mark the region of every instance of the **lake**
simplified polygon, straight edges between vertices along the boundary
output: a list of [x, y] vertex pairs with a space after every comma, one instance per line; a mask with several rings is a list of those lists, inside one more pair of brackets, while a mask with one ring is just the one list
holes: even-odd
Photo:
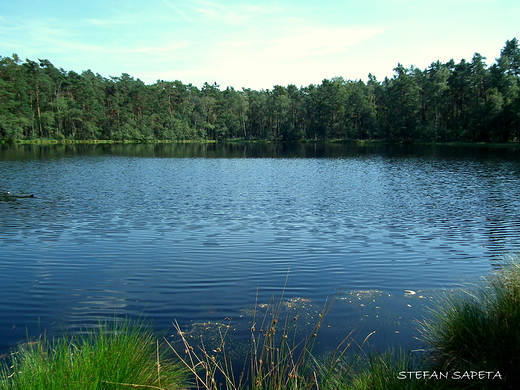
[[[112, 317], [146, 318], [158, 330], [174, 334], [172, 322], [177, 321], [187, 332], [211, 329], [211, 324], [230, 323], [230, 336], [247, 339], [255, 303], [264, 309], [273, 295], [311, 324], [325, 303], [336, 299], [320, 335], [319, 349], [326, 351], [355, 328], [360, 339], [376, 329], [368, 344], [376, 349], [395, 344], [418, 348], [415, 321], [425, 315], [425, 308], [437, 302], [440, 293], [477, 280], [502, 264], [504, 255], [520, 251], [520, 149], [515, 147], [322, 144], [244, 143], [216, 144], [82, 145], [0, 145], [0, 194], [0, 212], [0, 352], [4, 352], [17, 343], [45, 332], [49, 337], [88, 328]], [[35, 194], [34, 198], [15, 197], [22, 194]]]

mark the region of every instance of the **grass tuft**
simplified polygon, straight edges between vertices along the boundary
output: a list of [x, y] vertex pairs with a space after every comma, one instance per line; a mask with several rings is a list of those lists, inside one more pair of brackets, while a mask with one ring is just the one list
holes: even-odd
[[0, 386], [1, 390], [120, 390], [132, 388], [173, 390], [184, 388], [187, 374], [183, 366], [165, 359], [166, 350], [159, 345], [152, 332], [142, 324], [135, 324], [127, 320], [121, 323], [115, 322], [101, 326], [93, 332], [66, 337], [50, 341], [42, 337], [35, 341], [22, 345], [10, 355], [9, 361], [3, 365]]
[[354, 372], [347, 376], [343, 375], [334, 388], [334, 389], [339, 390], [417, 390], [429, 388], [426, 381], [422, 380], [409, 380], [400, 378], [400, 373], [416, 371], [420, 368], [410, 354], [400, 349], [387, 351], [381, 354], [375, 354], [367, 356], [362, 360], [356, 363]]
[[503, 268], [484, 280], [484, 282], [473, 289], [467, 289], [458, 294], [447, 294], [437, 308], [433, 310], [431, 319], [424, 321], [422, 329], [423, 338], [431, 347], [430, 363], [433, 370], [456, 372], [481, 371], [499, 372], [504, 380], [491, 380], [451, 381], [450, 386], [457, 389], [459, 385], [467, 388], [520, 388], [520, 377], [519, 373], [520, 361], [520, 263], [512, 261]]

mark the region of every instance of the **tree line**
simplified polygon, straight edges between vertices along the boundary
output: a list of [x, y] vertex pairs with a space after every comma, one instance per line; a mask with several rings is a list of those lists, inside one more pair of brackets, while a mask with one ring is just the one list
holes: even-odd
[[425, 70], [398, 64], [392, 77], [379, 81], [369, 73], [368, 82], [347, 80], [340, 77], [323, 80], [321, 84], [297, 87], [293, 84], [260, 91], [244, 88], [240, 91], [231, 87], [221, 90], [218, 85], [205, 83], [201, 88], [178, 81], [159, 81], [149, 85], [125, 73], [118, 77], [106, 78], [89, 70], [78, 73], [57, 68], [47, 60], [21, 60], [15, 53], [10, 57], [0, 57], [0, 139], [9, 140], [53, 139], [58, 140], [126, 140], [136, 141], [175, 140], [225, 140], [236, 139], [259, 140], [381, 140], [396, 142], [448, 142], [453, 141], [498, 142], [518, 142], [520, 138], [520, 51], [518, 39], [507, 40], [494, 64], [488, 66], [483, 56], [475, 52], [471, 61], [434, 62]]

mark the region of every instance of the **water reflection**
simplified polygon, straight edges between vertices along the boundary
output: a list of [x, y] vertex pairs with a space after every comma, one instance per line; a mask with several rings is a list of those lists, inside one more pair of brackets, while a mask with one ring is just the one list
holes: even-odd
[[510, 158], [517, 161], [520, 146], [511, 145], [505, 146], [498, 145], [494, 146], [476, 145], [457, 146], [445, 145], [410, 145], [371, 143], [361, 144], [346, 142], [331, 143], [313, 142], [294, 142], [290, 143], [278, 142], [219, 142], [217, 143], [168, 143], [146, 144], [53, 144], [49, 145], [27, 144], [0, 144], [0, 153], [2, 160], [45, 159], [72, 157], [83, 155], [92, 156], [158, 157], [195, 158], [341, 158], [357, 156], [377, 155], [390, 157], [420, 156], [424, 158], [452, 158], [465, 159], [469, 158], [488, 159], [499, 159]]

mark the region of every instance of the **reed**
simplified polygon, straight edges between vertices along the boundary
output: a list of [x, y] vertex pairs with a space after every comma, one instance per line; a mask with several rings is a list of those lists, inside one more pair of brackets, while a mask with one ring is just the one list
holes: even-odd
[[49, 341], [44, 335], [35, 341], [22, 345], [10, 355], [8, 361], [3, 363], [0, 389], [4, 390], [120, 390], [132, 388], [149, 389], [182, 389], [186, 384], [187, 373], [183, 366], [165, 359], [166, 350], [159, 345], [153, 333], [141, 323], [136, 324], [126, 320], [122, 322], [115, 322], [101, 326], [97, 330]]
[[360, 346], [354, 343], [351, 331], [337, 347], [330, 357], [323, 359], [317, 359], [312, 352], [322, 324], [335, 299], [326, 302], [316, 316], [315, 322], [310, 326], [300, 326], [299, 322], [301, 318], [298, 305], [292, 305], [297, 301], [283, 299], [285, 287], [279, 298], [272, 297], [268, 304], [259, 305], [257, 299], [252, 315], [248, 355], [242, 364], [231, 361], [226, 350], [227, 328], [223, 327], [220, 334], [220, 344], [216, 347], [208, 348], [202, 340], [197, 346], [193, 345], [176, 322], [175, 326], [180, 340], [180, 346], [169, 344], [172, 350], [194, 376], [197, 389], [215, 390], [219, 389], [236, 390], [246, 389], [259, 390], [281, 390], [338, 389], [337, 384], [344, 383], [342, 379], [351, 368], [352, 357], [346, 358], [347, 353], [354, 349], [359, 353], [370, 334]]

